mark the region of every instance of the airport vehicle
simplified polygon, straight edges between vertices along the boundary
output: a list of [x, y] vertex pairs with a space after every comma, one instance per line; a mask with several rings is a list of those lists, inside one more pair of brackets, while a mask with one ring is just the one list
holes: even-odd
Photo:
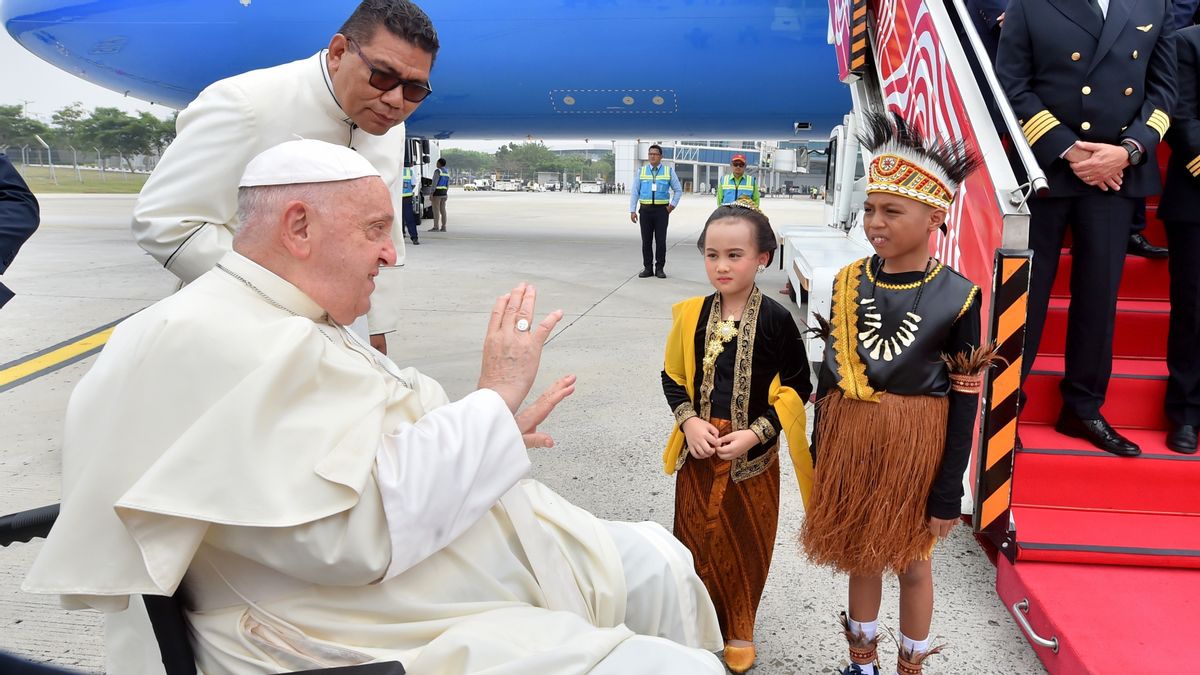
[[501, 179], [495, 181], [492, 190], [504, 192], [514, 192], [522, 190], [522, 181], [519, 179]]
[[[997, 589], [1051, 673], [1172, 672], [1195, 661], [1188, 638], [1178, 636], [1200, 595], [1200, 460], [1168, 455], [1161, 444], [1166, 302], [1165, 270], [1154, 261], [1130, 260], [1117, 329], [1117, 368], [1110, 395], [1113, 420], [1149, 451], [1137, 461], [1117, 460], [1052, 431], [1056, 373], [1060, 372], [1066, 284], [1057, 285], [1043, 351], [1028, 385], [1030, 403], [1022, 412], [1023, 449], [1014, 448], [1024, 300], [1028, 271], [1026, 197], [1045, 186], [976, 40], [962, 0], [749, 0], [738, 3], [662, 0], [652, 13], [633, 0], [598, 3], [462, 3], [421, 1], [439, 28], [443, 49], [433, 73], [433, 94], [408, 122], [409, 135], [431, 139], [508, 137], [831, 138], [826, 199], [829, 229], [818, 236], [785, 230], [785, 264], [795, 287], [810, 290], [809, 310], [827, 308], [832, 274], [843, 262], [869, 253], [859, 227], [862, 153], [854, 137], [863, 111], [891, 108], [942, 137], [965, 139], [987, 159], [987, 166], [968, 181], [955, 204], [948, 234], [937, 241], [937, 254], [985, 289], [988, 336], [1001, 342], [1010, 363], [993, 374], [985, 400], [970, 488], [973, 526], [997, 562]], [[212, 81], [239, 72], [305, 57], [325, 45], [356, 0], [0, 0], [0, 21], [26, 49], [70, 72], [128, 95], [181, 107]], [[678, 63], [708, 63], [713, 53], [734, 53], [743, 35], [755, 36], [755, 61], [804, 67], [752, 68], [739, 73], [739, 90], [757, 92], [752, 106], [682, 69], [646, 68], [642, 57], [647, 34]], [[1017, 160], [1008, 159], [993, 123], [992, 111], [1001, 112]], [[545, 54], [571, 54], [570, 67], [545, 68]], [[581, 183], [581, 191], [601, 191], [598, 183]], [[1152, 219], [1150, 237], [1161, 236], [1161, 226]], [[1065, 252], [1060, 277], [1071, 269]], [[418, 146], [409, 156], [431, 154]]]

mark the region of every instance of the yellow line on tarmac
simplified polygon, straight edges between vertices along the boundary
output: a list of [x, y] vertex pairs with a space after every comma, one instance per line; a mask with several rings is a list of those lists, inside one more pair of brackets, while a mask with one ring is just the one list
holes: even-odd
[[116, 325], [126, 317], [106, 325], [38, 352], [9, 363], [0, 365], [0, 393], [79, 361], [96, 353], [106, 344]]

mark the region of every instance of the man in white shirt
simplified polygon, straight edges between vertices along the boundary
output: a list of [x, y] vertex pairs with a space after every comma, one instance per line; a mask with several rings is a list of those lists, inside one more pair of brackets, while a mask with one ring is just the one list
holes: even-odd
[[[367, 310], [378, 269], [394, 262], [392, 199], [377, 170], [358, 153], [320, 141], [293, 141], [269, 149], [248, 164], [237, 200], [241, 228], [214, 270], [118, 326], [94, 367], [77, 386], [67, 410], [62, 514], [29, 574], [26, 591], [61, 594], [65, 606], [109, 611], [107, 627], [130, 645], [153, 643], [153, 637], [128, 626], [130, 596], [173, 594], [183, 583], [200, 672], [247, 674], [397, 660], [412, 674], [656, 673], [665, 675], [724, 672], [713, 653], [722, 643], [715, 611], [686, 550], [658, 524], [603, 522], [526, 476], [530, 466], [526, 448], [553, 445], [536, 427], [574, 387], [574, 377], [562, 378], [528, 408], [520, 408], [536, 376], [543, 344], [561, 317], [556, 311], [534, 325], [535, 290], [522, 285], [497, 300], [488, 325], [478, 391], [452, 403], [438, 384], [411, 368], [401, 370], [345, 327]], [[110, 655], [110, 674], [150, 672], [145, 657], [132, 647]]]
[[430, 92], [429, 75], [440, 44], [431, 22], [422, 10], [407, 0], [364, 0], [323, 50], [307, 59], [226, 78], [209, 86], [178, 116], [177, 135], [145, 185], [134, 208], [132, 228], [137, 242], [186, 285], [208, 271], [230, 248], [237, 226], [236, 184], [250, 158], [273, 145], [298, 138], [321, 140], [349, 147], [372, 162], [391, 191], [397, 216], [394, 240], [398, 261], [381, 269], [372, 313], [359, 332], [369, 333], [372, 346], [386, 354], [385, 334], [396, 330], [400, 289], [399, 268], [405, 258], [399, 224], [405, 137], [404, 123]]

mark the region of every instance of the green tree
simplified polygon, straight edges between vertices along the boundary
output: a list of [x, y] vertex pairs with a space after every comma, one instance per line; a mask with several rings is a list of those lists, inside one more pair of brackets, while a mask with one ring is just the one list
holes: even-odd
[[510, 177], [518, 177], [526, 180], [536, 178], [537, 171], [560, 171], [561, 164], [558, 157], [541, 142], [527, 142], [522, 144], [511, 143], [506, 146], [502, 146], [496, 153], [496, 166], [504, 174]]
[[441, 151], [441, 155], [446, 161], [451, 171], [460, 171], [474, 175], [482, 175], [489, 174], [493, 171], [496, 162], [495, 155], [477, 151], [464, 150], [453, 148], [446, 148]]
[[54, 139], [51, 144], [60, 145], [76, 145], [81, 133], [83, 124], [87, 117], [88, 113], [81, 102], [76, 102], [57, 111], [52, 114], [52, 126], [51, 133]]
[[138, 117], [134, 117], [116, 108], [99, 107], [95, 109], [92, 115], [81, 124], [82, 136], [87, 144], [96, 146], [108, 152], [115, 152], [126, 164], [130, 171], [133, 171], [131, 156], [139, 154], [147, 154], [156, 150], [161, 134], [160, 121], [149, 113], [142, 112]]
[[41, 135], [44, 139], [51, 129], [47, 125], [37, 120], [24, 116], [21, 105], [0, 105], [0, 149], [28, 145], [38, 145], [34, 135]]

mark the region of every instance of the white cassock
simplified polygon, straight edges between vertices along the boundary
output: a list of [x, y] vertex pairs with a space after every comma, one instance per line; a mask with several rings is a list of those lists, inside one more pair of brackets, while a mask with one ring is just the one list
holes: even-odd
[[[121, 324], [69, 402], [63, 447], [63, 511], [25, 582], [30, 592], [61, 594], [67, 607], [95, 607], [123, 618], [130, 594], [171, 594], [183, 582], [200, 668], [207, 675], [271, 672], [399, 659], [411, 674], [724, 673], [713, 652], [723, 647], [715, 612], [686, 549], [657, 524], [603, 522], [524, 475], [531, 466], [513, 416], [497, 393], [483, 389], [451, 404], [439, 384], [411, 369], [401, 370], [329, 319], [318, 305], [290, 283], [234, 252], [207, 275]], [[137, 645], [110, 659], [112, 675], [148, 672], [137, 660], [154, 638], [109, 620], [110, 644]]]
[[224, 79], [210, 85], [178, 115], [177, 136], [165, 152], [141, 192], [133, 209], [132, 230], [137, 243], [187, 285], [209, 270], [232, 248], [232, 238], [238, 227], [237, 204], [238, 183], [248, 162], [266, 148], [300, 138], [324, 141], [354, 149], [371, 162], [391, 191], [395, 215], [393, 238], [397, 252], [397, 266], [381, 268], [367, 321], [371, 334], [394, 332], [399, 321], [400, 267], [404, 264], [405, 250], [401, 217], [405, 144], [405, 128], [402, 123], [381, 136], [370, 135], [354, 125], [335, 99], [324, 50], [309, 58]]

